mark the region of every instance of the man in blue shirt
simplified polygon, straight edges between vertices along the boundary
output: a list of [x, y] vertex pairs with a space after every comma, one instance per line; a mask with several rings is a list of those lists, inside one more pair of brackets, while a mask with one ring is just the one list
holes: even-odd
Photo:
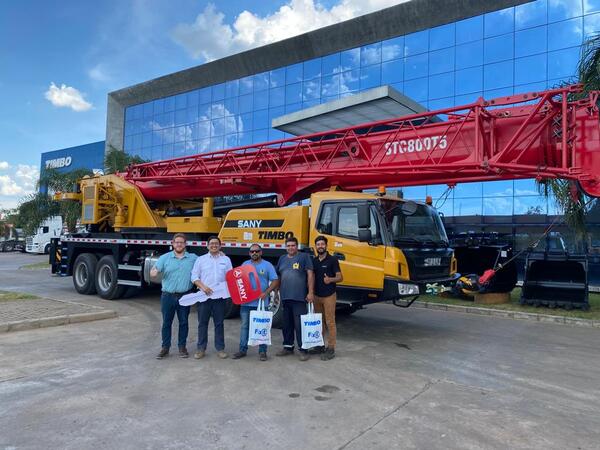
[[161, 360], [168, 355], [171, 344], [172, 324], [176, 313], [179, 323], [178, 338], [179, 355], [183, 358], [188, 358], [189, 354], [186, 347], [188, 332], [188, 318], [191, 307], [179, 305], [179, 298], [192, 289], [190, 274], [197, 256], [186, 251], [186, 236], [182, 233], [178, 233], [173, 236], [172, 245], [173, 251], [163, 254], [151, 270], [151, 276], [156, 277], [160, 272], [162, 276], [161, 310], [163, 319], [162, 330], [162, 347], [156, 358]]
[[[273, 265], [262, 258], [262, 248], [259, 244], [254, 244], [249, 248], [250, 260], [244, 261], [243, 265], [253, 265], [257, 271], [262, 293], [259, 298], [264, 300], [265, 308], [268, 307], [270, 293], [277, 289], [279, 282], [277, 274]], [[239, 351], [233, 355], [233, 359], [238, 359], [246, 356], [248, 348], [249, 330], [249, 321], [250, 311], [258, 309], [258, 299], [251, 302], [243, 304], [240, 308], [241, 326]], [[267, 361], [267, 345], [261, 344], [259, 347], [259, 357], [260, 361]]]

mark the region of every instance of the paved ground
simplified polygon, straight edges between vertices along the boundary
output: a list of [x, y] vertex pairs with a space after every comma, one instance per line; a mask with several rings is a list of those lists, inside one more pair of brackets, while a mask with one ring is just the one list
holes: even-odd
[[[237, 361], [219, 359], [211, 352], [204, 361], [171, 357], [159, 362], [152, 357], [159, 348], [160, 317], [156, 293], [136, 299], [113, 302], [75, 295], [70, 279], [47, 278], [44, 271], [13, 270], [15, 266], [35, 261], [35, 257], [24, 255], [8, 257], [0, 254], [0, 289], [14, 289], [118, 310], [119, 318], [81, 324], [2, 334], [0, 343], [0, 448], [185, 448], [189, 447], [234, 449], [275, 448], [375, 448], [464, 449], [487, 448], [598, 449], [600, 406], [600, 354], [598, 329], [520, 321], [422, 309], [401, 310], [390, 305], [376, 305], [339, 321], [339, 357], [329, 362], [272, 359], [263, 364], [252, 357]], [[226, 322], [227, 350], [235, 350], [239, 320]], [[275, 331], [274, 344], [281, 345], [281, 336]]]

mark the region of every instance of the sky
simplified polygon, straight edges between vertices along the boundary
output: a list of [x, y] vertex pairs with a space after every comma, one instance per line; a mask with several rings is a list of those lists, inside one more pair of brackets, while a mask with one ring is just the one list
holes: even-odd
[[269, 0], [251, 1], [231, 0], [216, 2], [201, 0], [62, 0], [58, 2], [43, 0], [22, 0], [0, 2], [0, 135], [4, 137], [0, 142], [0, 210], [15, 207], [23, 197], [34, 191], [39, 172], [41, 153], [102, 140], [105, 136], [107, 94], [112, 91], [252, 48], [260, 46], [400, 3], [407, 0]]

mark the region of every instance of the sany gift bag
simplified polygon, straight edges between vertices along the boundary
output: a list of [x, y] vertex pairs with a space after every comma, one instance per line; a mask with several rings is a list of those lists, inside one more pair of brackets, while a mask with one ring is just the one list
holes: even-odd
[[314, 313], [314, 308], [313, 303], [308, 303], [308, 313], [300, 317], [302, 333], [302, 348], [305, 349], [311, 349], [310, 348], [324, 345], [322, 333], [322, 314], [318, 313]]
[[249, 335], [248, 346], [254, 346], [263, 344], [266, 345], [271, 345], [271, 331], [273, 312], [265, 310], [264, 300], [260, 299], [256, 310], [250, 311], [249, 318]]

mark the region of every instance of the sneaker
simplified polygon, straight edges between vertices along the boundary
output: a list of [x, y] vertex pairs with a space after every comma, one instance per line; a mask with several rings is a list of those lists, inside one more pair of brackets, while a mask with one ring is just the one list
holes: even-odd
[[232, 359], [239, 359], [245, 357], [247, 355], [246, 352], [243, 352], [239, 351], [234, 354], [233, 353]]
[[194, 358], [196, 359], [200, 359], [204, 358], [205, 354], [205, 351], [203, 350], [199, 350], [195, 353]]
[[218, 353], [217, 351], [217, 356], [221, 359], [227, 359], [229, 356], [227, 352], [223, 351], [219, 351]]
[[179, 348], [179, 356], [182, 358], [188, 358], [189, 356], [189, 354], [187, 348], [184, 346], [180, 347]]
[[156, 356], [156, 359], [163, 359], [163, 358], [168, 356], [169, 354], [169, 349], [164, 347], [162, 347], [160, 351]]
[[293, 349], [284, 348], [275, 354], [277, 355], [275, 356], [281, 357], [291, 355], [295, 354]]
[[266, 352], [259, 352], [259, 360], [262, 361], [267, 361], [267, 356]]
[[321, 360], [325, 361], [333, 359], [335, 356], [335, 352], [334, 348], [327, 348], [323, 353], [321, 356]]
[[316, 346], [318, 347], [314, 347], [308, 350], [308, 353], [312, 355], [313, 354], [320, 354], [324, 352], [325, 351], [325, 347], [323, 346]]
[[300, 352], [299, 359], [301, 361], [306, 361], [310, 359], [310, 354], [309, 356], [308, 352]]

